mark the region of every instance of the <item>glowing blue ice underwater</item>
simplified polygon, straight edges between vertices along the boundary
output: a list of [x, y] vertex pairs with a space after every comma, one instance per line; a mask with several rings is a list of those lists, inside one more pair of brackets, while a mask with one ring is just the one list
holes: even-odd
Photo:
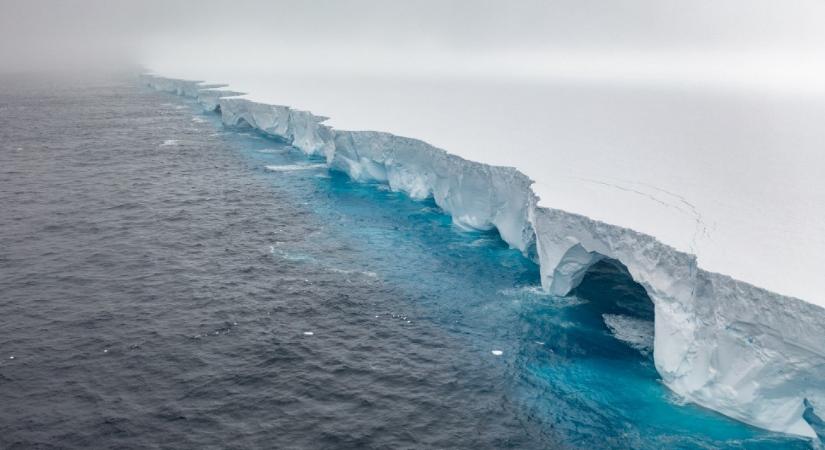
[[[246, 129], [223, 128], [218, 115], [200, 112], [200, 108], [192, 102], [193, 113], [213, 122], [246, 160], [255, 176], [267, 178], [277, 190], [287, 191], [325, 224], [323, 239], [344, 239], [349, 245], [345, 263], [358, 267], [357, 271], [346, 266], [340, 269], [369, 275], [406, 292], [412, 300], [404, 320], [432, 322], [478, 357], [491, 360], [489, 376], [500, 377], [501, 394], [519, 405], [521, 418], [571, 446], [605, 448], [811, 448], [811, 441], [757, 429], [692, 404], [684, 404], [661, 383], [652, 361], [653, 305], [641, 286], [635, 283], [620, 264], [609, 261], [598, 263], [569, 297], [556, 297], [541, 292], [538, 267], [521, 253], [508, 247], [495, 232], [471, 232], [458, 228], [431, 200], [414, 201], [405, 195], [390, 191], [386, 185], [356, 183], [343, 174], [326, 170], [322, 160], [313, 160], [285, 144]], [[273, 255], [303, 264], [342, 264], [342, 256], [305, 249], [301, 254], [273, 247]]]

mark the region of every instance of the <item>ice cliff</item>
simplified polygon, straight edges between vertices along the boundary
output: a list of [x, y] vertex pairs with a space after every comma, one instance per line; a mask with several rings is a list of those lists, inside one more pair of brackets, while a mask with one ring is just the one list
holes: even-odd
[[676, 250], [645, 234], [553, 208], [540, 207], [529, 178], [514, 168], [493, 166], [463, 159], [418, 140], [381, 132], [338, 130], [324, 124], [326, 118], [285, 106], [257, 103], [238, 97], [238, 92], [222, 91], [219, 86], [146, 75], [143, 81], [156, 89], [195, 99], [207, 111], [217, 111], [227, 126], [248, 125], [269, 136], [283, 140], [309, 155], [324, 156], [330, 168], [346, 173], [355, 180], [383, 182], [417, 200], [431, 197], [459, 226], [469, 229], [486, 230], [495, 228], [507, 243], [537, 261], [540, 266], [542, 287], [555, 295], [565, 295], [575, 288], [592, 265], [605, 257], [621, 262], [636, 282], [644, 287], [655, 306], [654, 362], [666, 386], [687, 400], [761, 428], [815, 438], [815, 428], [825, 412], [825, 309], [800, 299], [779, 295], [724, 275], [703, 270], [694, 255]]

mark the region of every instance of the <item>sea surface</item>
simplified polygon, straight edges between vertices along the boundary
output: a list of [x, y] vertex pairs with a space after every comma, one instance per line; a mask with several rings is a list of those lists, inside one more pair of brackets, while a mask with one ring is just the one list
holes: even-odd
[[619, 448], [812, 448], [809, 441], [756, 429], [680, 400], [661, 383], [651, 359], [653, 304], [619, 264], [599, 263], [570, 297], [553, 297], [540, 291], [538, 266], [509, 247], [494, 233], [469, 233], [456, 228], [432, 201], [416, 202], [379, 184], [357, 184], [284, 144], [244, 129], [226, 129], [215, 114], [204, 113], [189, 101], [140, 86], [135, 74], [58, 77], [35, 75], [0, 77], [0, 448], [277, 448], [281, 449], [372, 448], [567, 448], [586, 449]]

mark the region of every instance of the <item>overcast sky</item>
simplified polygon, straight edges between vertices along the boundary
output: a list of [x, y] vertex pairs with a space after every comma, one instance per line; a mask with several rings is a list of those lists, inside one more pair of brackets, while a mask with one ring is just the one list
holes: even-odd
[[435, 1], [316, 1], [64, 0], [0, 0], [0, 71], [46, 68], [66, 69], [97, 65], [116, 67], [130, 62], [158, 69], [176, 64], [214, 64], [217, 58], [227, 64], [256, 66], [267, 65], [283, 70], [397, 74], [431, 76], [486, 74], [493, 76], [540, 76], [656, 78], [686, 77], [702, 80], [819, 89], [825, 76], [825, 2], [810, 0], [651, 0]]

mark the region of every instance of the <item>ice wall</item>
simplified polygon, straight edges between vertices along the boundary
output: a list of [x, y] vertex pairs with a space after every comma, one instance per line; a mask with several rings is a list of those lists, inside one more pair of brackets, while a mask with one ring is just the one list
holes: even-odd
[[220, 89], [227, 85], [219, 84], [205, 84], [201, 81], [193, 80], [181, 80], [158, 77], [152, 77], [143, 75], [142, 78], [149, 86], [157, 90], [170, 93], [197, 100], [204, 110], [210, 112], [219, 110], [219, 100], [222, 98], [234, 97], [244, 95], [244, 93]]
[[336, 130], [323, 124], [326, 118], [284, 106], [262, 104], [239, 98], [235, 92], [221, 91], [198, 82], [145, 76], [144, 81], [153, 88], [196, 99], [206, 110], [220, 112], [223, 122], [230, 126], [247, 125], [290, 144], [309, 155], [323, 155], [331, 169], [345, 172], [355, 180], [385, 182], [394, 190], [404, 192], [416, 199], [431, 198], [463, 228], [484, 230], [495, 228], [509, 245], [534, 258], [540, 265], [542, 286], [555, 295], [566, 295], [579, 284], [589, 267], [605, 257], [624, 263], [634, 280], [643, 285], [655, 306], [654, 362], [665, 384], [685, 399], [750, 424], [770, 430], [812, 437], [817, 435], [806, 417], [822, 416], [825, 411], [825, 309], [799, 299], [776, 294], [726, 276], [701, 270], [695, 256], [667, 246], [648, 235], [553, 208], [538, 207], [531, 180], [514, 168], [492, 166], [463, 159], [423, 142], [382, 132]]
[[223, 123], [229, 126], [247, 125], [265, 134], [285, 141], [309, 155], [322, 155], [327, 157], [327, 162], [331, 161], [334, 155], [334, 139], [332, 129], [322, 124], [327, 118], [314, 115], [308, 112], [295, 110], [285, 106], [262, 104], [239, 98], [219, 98], [219, 106]]

